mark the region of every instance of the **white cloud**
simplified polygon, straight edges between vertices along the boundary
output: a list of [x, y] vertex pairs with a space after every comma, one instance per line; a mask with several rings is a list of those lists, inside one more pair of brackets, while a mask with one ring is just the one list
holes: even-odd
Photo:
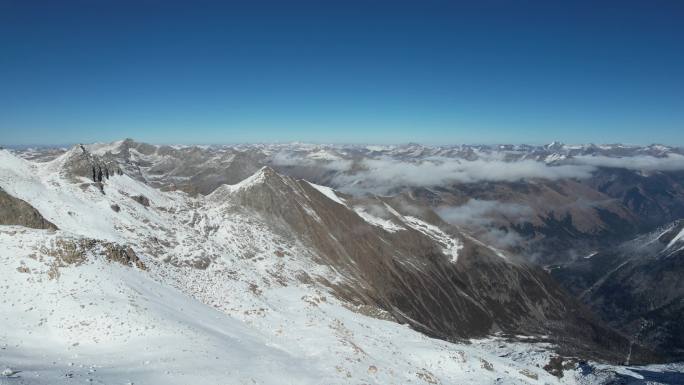
[[342, 171], [349, 170], [354, 161], [343, 159], [325, 160], [301, 156], [286, 152], [278, 152], [272, 158], [272, 163], [277, 166], [293, 166], [314, 167], [318, 167], [329, 170], [338, 171]]
[[514, 222], [518, 222], [524, 219], [528, 219], [533, 215], [533, 211], [529, 206], [513, 203], [507, 203], [490, 200], [485, 200], [471, 199], [463, 205], [452, 207], [442, 207], [436, 210], [439, 216], [447, 222], [452, 224], [470, 226], [483, 226], [491, 224], [498, 217], [504, 217]]
[[486, 200], [471, 199], [463, 205], [452, 207], [441, 207], [436, 210], [437, 214], [445, 221], [452, 224], [465, 227], [475, 232], [477, 236], [481, 241], [499, 248], [505, 249], [519, 245], [524, 240], [516, 231], [502, 229], [497, 227], [497, 219], [505, 218], [509, 221], [514, 222], [523, 222], [531, 219], [534, 213], [530, 207], [520, 204]]
[[495, 247], [503, 249], [507, 249], [513, 247], [519, 246], [524, 240], [522, 236], [517, 233], [513, 231], [508, 231], [496, 228], [488, 228], [487, 231], [480, 235], [479, 234], [480, 240]]
[[349, 192], [363, 192], [386, 193], [395, 187], [404, 186], [414, 186], [425, 187], [446, 185], [452, 183], [469, 183], [481, 181], [516, 181], [524, 179], [537, 178], [547, 179], [586, 178], [594, 171], [594, 167], [589, 165], [571, 165], [549, 166], [543, 163], [532, 160], [527, 160], [508, 162], [492, 159], [467, 160], [447, 158], [433, 158], [416, 162], [409, 162], [386, 158], [366, 159], [361, 162], [361, 170], [353, 173], [344, 173], [335, 177], [334, 182], [340, 188]]
[[573, 164], [582, 165], [587, 165], [597, 167], [626, 168], [625, 169], [649, 171], [675, 171], [684, 170], [684, 156], [677, 154], [669, 154], [664, 157], [657, 157], [642, 155], [626, 157], [589, 156], [577, 156], [572, 159]]
[[431, 157], [418, 160], [402, 160], [388, 157], [370, 158], [354, 161], [347, 159], [326, 160], [309, 158], [301, 154], [286, 152], [279, 152], [272, 157], [273, 165], [286, 166], [315, 167], [336, 172], [331, 182], [335, 188], [348, 193], [357, 194], [369, 193], [387, 194], [400, 187], [426, 187], [443, 186], [455, 183], [496, 182], [512, 182], [529, 179], [539, 179], [554, 180], [574, 178], [578, 179], [589, 178], [598, 167], [610, 167], [649, 171], [659, 170], [664, 171], [684, 170], [684, 156], [677, 154], [670, 154], [665, 157], [657, 157], [642, 155], [628, 157], [580, 156], [568, 159], [564, 164], [551, 165], [531, 159], [513, 161], [505, 160], [504, 153], [481, 154], [479, 159], [470, 160], [442, 157]]

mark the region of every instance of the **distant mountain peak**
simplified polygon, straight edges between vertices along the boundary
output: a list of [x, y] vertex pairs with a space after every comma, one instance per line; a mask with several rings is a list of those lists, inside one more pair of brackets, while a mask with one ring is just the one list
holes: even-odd
[[552, 141], [551, 143], [545, 146], [547, 149], [552, 150], [558, 150], [563, 148], [565, 144], [559, 141]]

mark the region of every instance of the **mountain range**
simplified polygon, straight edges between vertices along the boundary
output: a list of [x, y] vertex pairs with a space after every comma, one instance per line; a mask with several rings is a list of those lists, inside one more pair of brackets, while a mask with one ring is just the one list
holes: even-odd
[[102, 383], [332, 383], [613, 383], [625, 375], [644, 378], [640, 372], [680, 371], [684, 341], [680, 324], [684, 292], [680, 282], [684, 244], [684, 151], [668, 146], [581, 145], [395, 146], [264, 144], [217, 146], [157, 146], [128, 139], [111, 143], [77, 145], [69, 148], [28, 148], [0, 150], [0, 242], [3, 246], [1, 362], [16, 383], [68, 383], [74, 378]]

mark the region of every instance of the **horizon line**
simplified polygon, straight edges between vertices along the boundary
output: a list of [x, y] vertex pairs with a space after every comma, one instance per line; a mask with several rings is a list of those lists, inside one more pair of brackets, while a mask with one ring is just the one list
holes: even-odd
[[159, 146], [184, 146], [191, 147], [214, 146], [266, 145], [307, 145], [330, 146], [382, 146], [387, 147], [394, 146], [398, 147], [403, 146], [417, 145], [425, 147], [481, 146], [533, 146], [537, 147], [550, 146], [556, 144], [567, 146], [590, 146], [588, 145], [600, 146], [617, 145], [631, 147], [639, 147], [662, 146], [670, 148], [684, 148], [684, 145], [670, 145], [656, 142], [646, 143], [610, 142], [597, 143], [588, 141], [586, 142], [567, 142], [556, 140], [544, 143], [540, 142], [455, 142], [443, 144], [438, 144], [422, 143], [418, 141], [410, 141], [394, 143], [364, 142], [341, 142], [303, 141], [299, 140], [285, 141], [276, 141], [266, 142], [262, 141], [224, 142], [207, 143], [197, 142], [186, 143], [178, 142], [158, 142], [139, 140], [128, 137], [126, 138], [110, 141], [76, 142], [52, 143], [20, 143], [8, 144], [0, 143], [0, 148], [8, 148], [15, 149], [36, 147], [37, 148], [66, 148], [78, 145], [107, 144], [113, 144], [117, 142], [131, 141], [137, 143]]

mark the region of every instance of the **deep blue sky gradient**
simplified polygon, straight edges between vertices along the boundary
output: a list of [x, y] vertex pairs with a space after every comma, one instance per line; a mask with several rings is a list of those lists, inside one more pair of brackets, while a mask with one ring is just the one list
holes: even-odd
[[33, 144], [105, 141], [129, 137], [156, 143], [217, 143], [289, 141], [398, 143], [412, 141], [431, 144], [452, 143], [541, 143], [550, 141], [684, 144], [684, 1], [433, 1], [224, 1], [56, 1], [0, 0], [0, 144]]

